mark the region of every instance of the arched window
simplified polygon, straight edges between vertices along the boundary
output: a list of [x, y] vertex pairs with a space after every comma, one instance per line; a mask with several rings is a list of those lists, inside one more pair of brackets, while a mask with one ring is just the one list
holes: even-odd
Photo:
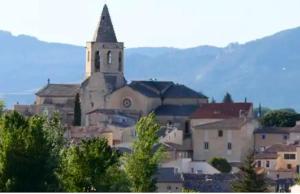
[[119, 52], [118, 63], [119, 61], [119, 68], [118, 66], [119, 71], [122, 71], [122, 52]]
[[99, 72], [100, 70], [100, 55], [99, 51], [96, 51], [95, 56], [95, 65], [94, 63], [95, 67], [95, 72]]
[[112, 63], [112, 55], [111, 51], [108, 51], [107, 56], [107, 63], [110, 64]]

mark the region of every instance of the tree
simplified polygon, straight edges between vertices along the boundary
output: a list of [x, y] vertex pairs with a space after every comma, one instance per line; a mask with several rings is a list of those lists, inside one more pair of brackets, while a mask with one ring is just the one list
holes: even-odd
[[265, 175], [263, 174], [257, 174], [255, 170], [254, 152], [250, 152], [246, 157], [242, 167], [241, 166], [241, 171], [240, 178], [233, 183], [232, 186], [233, 192], [267, 192], [267, 185], [265, 181]]
[[7, 114], [1, 119], [0, 126], [0, 187], [1, 191], [10, 192], [34, 192], [55, 191], [59, 191], [58, 182], [56, 178], [55, 171], [58, 165], [58, 153], [63, 142], [61, 127], [55, 118], [48, 121], [45, 117], [36, 116], [29, 118], [25, 118], [17, 112], [13, 112], [8, 114]]
[[74, 111], [74, 118], [73, 125], [76, 126], [80, 126], [81, 124], [81, 111], [80, 98], [79, 93], [77, 93], [75, 98]]
[[160, 127], [156, 120], [154, 113], [152, 113], [147, 116], [140, 119], [136, 125], [137, 139], [133, 142], [132, 153], [125, 156], [125, 171], [131, 184], [131, 192], [151, 192], [156, 191], [156, 182], [154, 178], [155, 173], [157, 172], [158, 164], [162, 158], [163, 154], [163, 149], [159, 145], [157, 150], [153, 152], [153, 146], [157, 144], [159, 139], [157, 132], [160, 128]]
[[223, 103], [233, 103], [233, 101], [231, 95], [227, 92], [224, 97], [223, 99]]
[[4, 111], [5, 105], [4, 101], [0, 100], [0, 117], [3, 115]]
[[212, 97], [211, 102], [212, 104], [216, 103], [215, 99], [213, 98], [215, 97]]
[[215, 157], [213, 158], [209, 161], [210, 164], [218, 170], [223, 173], [228, 173], [230, 172], [232, 168], [230, 164], [228, 163], [226, 159], [222, 158]]
[[265, 127], [291, 127], [295, 126], [296, 122], [298, 119], [298, 114], [290, 112], [275, 110], [276, 111], [271, 111], [265, 114], [260, 120], [261, 125]]
[[106, 192], [110, 191], [111, 187], [109, 183], [111, 177], [117, 178], [113, 174], [109, 175], [107, 173], [112, 171], [116, 172], [116, 169], [109, 169], [118, 163], [118, 156], [116, 152], [112, 150], [108, 143], [106, 139], [102, 138], [93, 138], [95, 139], [83, 140], [77, 145], [73, 144], [63, 150], [61, 154], [60, 170], [58, 172], [59, 179], [65, 192], [89, 192], [93, 191], [100, 192]]

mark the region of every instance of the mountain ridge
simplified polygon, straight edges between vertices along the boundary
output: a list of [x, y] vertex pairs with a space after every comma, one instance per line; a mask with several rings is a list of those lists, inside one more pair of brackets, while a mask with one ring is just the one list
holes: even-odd
[[[128, 48], [125, 52], [125, 75], [128, 80], [145, 80], [153, 78], [160, 80], [169, 80], [186, 85], [220, 101], [226, 91], [231, 92], [235, 101], [242, 101], [245, 97], [256, 104], [261, 103], [267, 106], [276, 108], [291, 107], [300, 110], [300, 104], [297, 100], [300, 96], [293, 84], [297, 82], [300, 74], [300, 57], [297, 52], [300, 48], [300, 26], [292, 29], [281, 31], [271, 35], [241, 44], [232, 42], [225, 47], [218, 47], [206, 45], [189, 48], [159, 47], [146, 47]], [[14, 36], [9, 32], [0, 31], [0, 65], [2, 69], [0, 73], [0, 97], [4, 98], [9, 107], [16, 102], [25, 103], [33, 103], [33, 92], [44, 86], [48, 78], [54, 83], [78, 83], [84, 80], [84, 66], [85, 54], [84, 47], [68, 44], [44, 42], [34, 37], [29, 37], [25, 35]]]

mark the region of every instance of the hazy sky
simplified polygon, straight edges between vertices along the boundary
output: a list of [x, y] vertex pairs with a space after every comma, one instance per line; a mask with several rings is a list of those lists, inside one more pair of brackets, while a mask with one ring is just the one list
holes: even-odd
[[15, 35], [24, 34], [35, 36], [42, 40], [53, 42], [69, 43], [79, 45], [85, 45], [85, 42], [91, 39], [102, 10], [104, 3], [108, 4], [109, 9], [117, 36], [118, 40], [125, 42], [125, 47], [154, 46], [170, 46], [183, 48], [206, 44], [220, 46], [225, 46], [231, 42], [244, 42], [272, 34], [278, 31], [295, 27], [300, 26], [300, 0], [182, 0], [0, 0], [0, 29], [10, 31]]

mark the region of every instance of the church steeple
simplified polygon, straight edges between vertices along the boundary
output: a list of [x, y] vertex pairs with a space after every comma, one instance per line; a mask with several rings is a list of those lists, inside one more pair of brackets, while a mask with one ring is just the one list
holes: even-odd
[[101, 17], [94, 35], [93, 41], [97, 42], [101, 42], [103, 43], [107, 42], [112, 43], [116, 43], [117, 41], [117, 40], [112, 23], [108, 9], [107, 5], [105, 4], [102, 11]]

